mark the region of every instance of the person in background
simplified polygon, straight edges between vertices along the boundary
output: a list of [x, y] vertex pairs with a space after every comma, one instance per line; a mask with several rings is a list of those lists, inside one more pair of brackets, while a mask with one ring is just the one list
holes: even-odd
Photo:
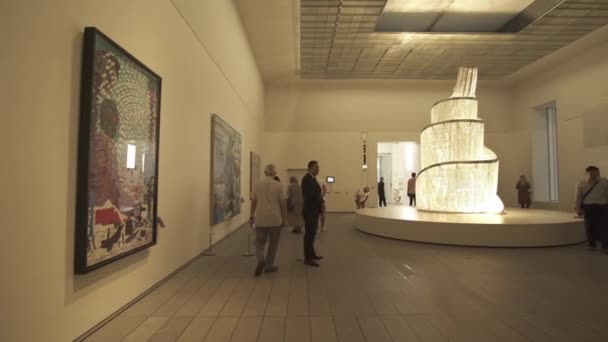
[[411, 173], [411, 177], [408, 181], [407, 186], [407, 195], [409, 198], [409, 206], [416, 206], [416, 173]]
[[323, 181], [319, 181], [322, 191], [322, 203], [320, 215], [320, 227], [322, 231], [326, 231], [326, 202], [325, 198], [327, 193], [327, 188]]
[[301, 186], [303, 197], [303, 206], [302, 213], [305, 225], [304, 246], [304, 264], [309, 266], [316, 267], [320, 266], [316, 261], [321, 260], [322, 256], [317, 255], [314, 246], [314, 242], [319, 223], [319, 218], [322, 207], [322, 191], [315, 177], [319, 174], [319, 165], [317, 161], [309, 161], [307, 174], [303, 177]]
[[[285, 226], [287, 214], [285, 193], [280, 183], [272, 179], [276, 174], [276, 167], [270, 163], [265, 169], [265, 178], [257, 183], [252, 194], [252, 198], [250, 224], [255, 229], [256, 237], [255, 243], [256, 247], [256, 254], [258, 262], [255, 272], [256, 277], [260, 276], [262, 272], [270, 273], [278, 271], [278, 267], [274, 266], [274, 262], [277, 250], [281, 232], [281, 228]], [[267, 240], [268, 242], [268, 248], [266, 256], [264, 256], [264, 251]]]
[[386, 202], [385, 187], [384, 178], [382, 177], [381, 176], [380, 181], [378, 184], [378, 189], [379, 205], [380, 207], [384, 206], [385, 207], [387, 206]]
[[369, 195], [370, 188], [367, 185], [365, 188], [359, 189], [355, 195], [355, 202], [358, 210], [359, 209], [365, 208], [367, 199], [368, 199]]
[[531, 203], [531, 186], [524, 175], [521, 175], [517, 183], [515, 188], [517, 189], [518, 195], [518, 202], [522, 208], [529, 208]]
[[302, 225], [303, 227], [302, 210], [303, 202], [302, 191], [298, 183], [297, 178], [292, 176], [290, 179], [290, 185], [288, 186], [287, 195], [288, 222], [290, 226], [294, 227], [292, 231], [294, 233], [301, 233]]
[[601, 241], [604, 252], [608, 254], [608, 181], [605, 177], [600, 177], [600, 169], [594, 166], [588, 166], [586, 169], [586, 179], [579, 183], [576, 190], [575, 206], [578, 215], [583, 216], [585, 225], [588, 243], [590, 249], [595, 249], [597, 240]]

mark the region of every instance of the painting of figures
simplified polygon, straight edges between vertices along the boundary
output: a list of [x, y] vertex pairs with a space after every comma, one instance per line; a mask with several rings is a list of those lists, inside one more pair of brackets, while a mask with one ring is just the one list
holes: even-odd
[[76, 273], [85, 273], [133, 253], [156, 244], [156, 226], [158, 171], [158, 156], [161, 84], [161, 78], [102, 33], [95, 28], [87, 27], [85, 31], [82, 72], [76, 218], [75, 267]]
[[240, 213], [241, 207], [241, 135], [218, 116], [213, 114], [212, 121], [212, 144], [211, 187], [212, 191], [211, 196], [211, 225], [215, 225], [224, 221]]

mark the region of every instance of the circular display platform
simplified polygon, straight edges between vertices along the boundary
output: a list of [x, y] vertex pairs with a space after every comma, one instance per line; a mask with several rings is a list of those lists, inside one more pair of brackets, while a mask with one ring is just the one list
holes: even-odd
[[354, 222], [354, 227], [363, 232], [373, 235], [390, 238], [411, 241], [452, 245], [498, 247], [534, 247], [568, 245], [580, 243], [586, 240], [583, 220], [575, 217], [573, 213], [544, 210], [507, 208], [504, 215], [492, 214], [459, 214], [418, 211], [414, 207], [398, 206], [381, 208], [368, 208], [359, 210], [355, 213]]

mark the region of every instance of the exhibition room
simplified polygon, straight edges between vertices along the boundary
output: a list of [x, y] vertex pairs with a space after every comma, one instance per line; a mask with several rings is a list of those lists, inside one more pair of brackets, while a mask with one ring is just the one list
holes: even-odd
[[608, 111], [608, 0], [123, 0], [89, 1], [63, 0], [1, 0], [0, 5], [0, 97], [2, 105], [2, 215], [5, 227], [0, 250], [0, 341], [20, 342], [119, 341], [293, 342], [504, 341], [606, 341], [608, 333]]

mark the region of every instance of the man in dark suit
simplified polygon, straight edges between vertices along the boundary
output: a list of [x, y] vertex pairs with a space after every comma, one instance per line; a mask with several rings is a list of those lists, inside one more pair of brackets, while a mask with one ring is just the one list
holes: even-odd
[[308, 164], [308, 172], [303, 178], [301, 184], [303, 196], [303, 206], [302, 213], [305, 225], [304, 246], [305, 265], [316, 267], [321, 266], [315, 261], [322, 259], [322, 257], [317, 255], [314, 249], [314, 242], [318, 226], [319, 218], [322, 208], [323, 201], [321, 189], [315, 177], [319, 174], [319, 165], [317, 161], [310, 161]]
[[378, 186], [379, 206], [382, 207], [382, 206], [386, 207], [388, 205], [386, 204], [385, 187], [384, 179], [382, 176], [379, 183], [378, 182]]

